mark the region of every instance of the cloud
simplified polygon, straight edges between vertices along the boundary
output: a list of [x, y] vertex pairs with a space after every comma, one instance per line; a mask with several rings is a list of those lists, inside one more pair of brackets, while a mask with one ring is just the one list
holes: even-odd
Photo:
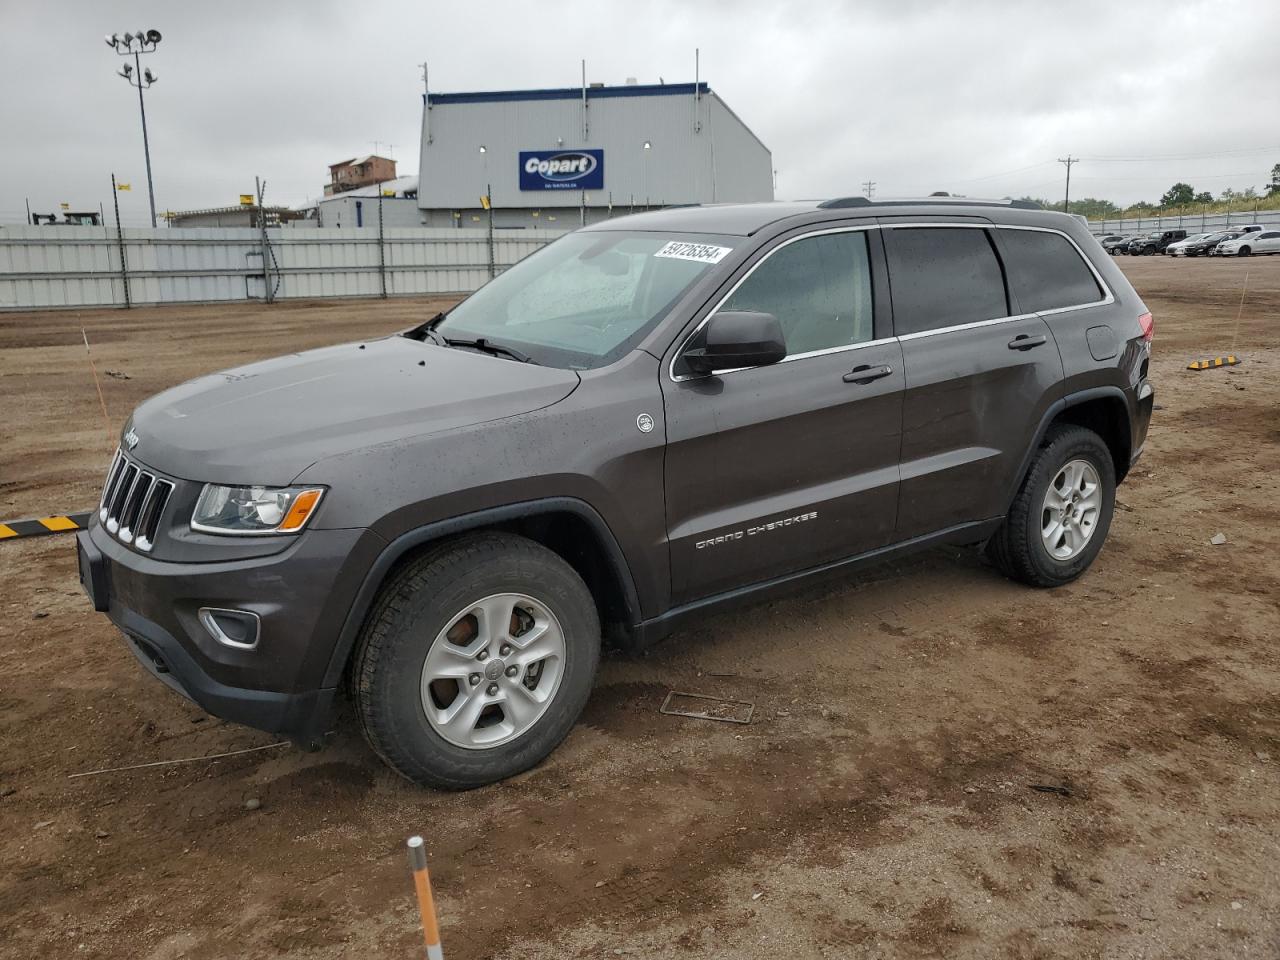
[[[166, 38], [146, 62], [160, 78], [146, 96], [158, 206], [179, 209], [231, 204], [262, 175], [271, 200], [295, 203], [320, 195], [330, 162], [392, 144], [403, 173], [416, 171], [421, 119], [420, 61], [430, 61], [433, 90], [463, 90], [576, 85], [583, 57], [593, 82], [692, 80], [694, 47], [702, 50], [702, 75], [773, 151], [780, 196], [810, 197], [861, 192], [861, 181], [874, 180], [881, 197], [948, 189], [973, 195], [1059, 195], [1063, 169], [1055, 160], [1070, 153], [1087, 159], [1073, 169], [1073, 194], [1152, 200], [1177, 179], [1211, 191], [1263, 184], [1280, 148], [1280, 63], [1271, 50], [1280, 31], [1280, 5], [1266, 0], [1107, 3], [897, 2], [607, 2], [569, 7], [531, 3], [307, 2], [187, 4], [72, 1], [7, 6], [6, 25], [11, 44], [0, 65], [2, 89], [0, 125], [9, 135], [0, 162], [0, 222], [22, 220], [25, 196], [39, 209], [109, 205], [111, 172], [135, 185], [122, 199], [125, 223], [146, 222], [146, 193], [136, 95], [115, 75], [120, 60], [100, 39], [106, 33], [155, 26]], [[1116, 161], [1173, 155], [1187, 159]]]

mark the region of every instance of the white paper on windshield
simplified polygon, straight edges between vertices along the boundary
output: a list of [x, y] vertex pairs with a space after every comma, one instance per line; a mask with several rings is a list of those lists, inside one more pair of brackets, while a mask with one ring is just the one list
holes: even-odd
[[671, 258], [715, 264], [722, 260], [733, 248], [706, 244], [677, 241], [671, 241], [653, 255], [657, 257]]

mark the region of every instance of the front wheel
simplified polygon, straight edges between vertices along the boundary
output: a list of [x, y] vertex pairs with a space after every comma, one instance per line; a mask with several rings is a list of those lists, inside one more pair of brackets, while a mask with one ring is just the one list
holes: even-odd
[[601, 632], [595, 603], [583, 580], [562, 557], [533, 541], [514, 535], [485, 533], [449, 542], [425, 553], [401, 568], [384, 588], [360, 638], [352, 673], [353, 697], [365, 736], [374, 751], [397, 772], [416, 783], [449, 789], [469, 789], [510, 777], [539, 763], [566, 737], [588, 700], [599, 659]]
[[988, 544], [988, 554], [1002, 574], [1032, 586], [1053, 587], [1072, 582], [1089, 567], [1101, 549], [1113, 515], [1116, 483], [1114, 464], [1108, 447], [1096, 433], [1080, 426], [1060, 425], [1051, 428], [1034, 457], [1004, 522]]
[[1246, 257], [1250, 256], [1252, 252], [1250, 247], [1246, 246], [1242, 246], [1238, 251], [1238, 255], [1242, 257]]

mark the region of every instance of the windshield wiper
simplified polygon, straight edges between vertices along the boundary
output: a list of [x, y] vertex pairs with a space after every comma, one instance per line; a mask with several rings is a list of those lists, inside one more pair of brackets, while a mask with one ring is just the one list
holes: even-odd
[[[453, 347], [476, 349], [493, 355], [504, 356], [522, 363], [537, 363], [527, 355], [513, 348], [496, 343], [483, 337], [468, 340], [468, 339], [442, 337], [446, 344]], [[428, 331], [429, 334], [435, 331]]]
[[439, 334], [434, 332], [434, 328], [445, 316], [444, 312], [439, 312], [431, 318], [408, 330], [404, 331], [401, 335], [411, 339], [429, 339], [444, 346], [442, 339]]

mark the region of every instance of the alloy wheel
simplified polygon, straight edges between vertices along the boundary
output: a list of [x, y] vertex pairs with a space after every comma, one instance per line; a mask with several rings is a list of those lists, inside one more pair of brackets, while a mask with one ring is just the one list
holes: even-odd
[[1041, 536], [1045, 549], [1050, 556], [1059, 561], [1071, 561], [1084, 550], [1092, 537], [1101, 513], [1102, 491], [1099, 475], [1093, 464], [1084, 459], [1073, 459], [1063, 466], [1049, 485], [1044, 498], [1041, 516]]
[[486, 749], [510, 742], [527, 732], [538, 722], [554, 698], [564, 673], [566, 646], [563, 630], [553, 612], [539, 600], [524, 594], [504, 593], [488, 596], [458, 611], [437, 635], [424, 661], [421, 678], [421, 696], [424, 713], [435, 732], [451, 744], [468, 749]]

